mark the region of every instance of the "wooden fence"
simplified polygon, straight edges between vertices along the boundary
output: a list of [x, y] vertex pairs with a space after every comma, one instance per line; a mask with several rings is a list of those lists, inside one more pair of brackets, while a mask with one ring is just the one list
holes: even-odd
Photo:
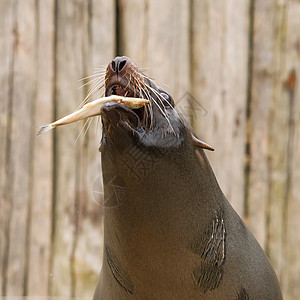
[[[100, 128], [91, 128], [84, 137], [74, 143], [84, 124], [61, 128], [37, 138], [35, 128], [73, 111], [83, 99], [89, 86], [80, 89], [78, 80], [92, 73], [95, 66], [106, 64], [117, 54], [129, 56], [148, 73], [167, 85], [179, 107], [183, 109], [199, 136], [217, 149], [209, 157], [223, 191], [263, 246], [277, 272], [286, 299], [298, 299], [300, 295], [300, 92], [298, 80], [300, 73], [300, 0], [294, 0], [112, 0], [0, 0], [0, 248], [0, 296], [33, 296], [92, 297], [101, 264], [102, 250], [102, 209], [93, 198], [93, 187], [101, 178], [100, 156], [98, 150]], [[186, 107], [192, 107], [192, 115]]]

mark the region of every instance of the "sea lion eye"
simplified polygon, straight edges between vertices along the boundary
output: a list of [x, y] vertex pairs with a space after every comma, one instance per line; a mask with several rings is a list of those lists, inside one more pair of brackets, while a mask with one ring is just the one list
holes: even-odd
[[174, 106], [173, 104], [173, 100], [168, 94], [164, 92], [160, 92], [160, 95], [165, 99], [164, 104], [167, 108], [168, 107]]
[[169, 99], [169, 95], [163, 92], [161, 92], [161, 94], [167, 101]]

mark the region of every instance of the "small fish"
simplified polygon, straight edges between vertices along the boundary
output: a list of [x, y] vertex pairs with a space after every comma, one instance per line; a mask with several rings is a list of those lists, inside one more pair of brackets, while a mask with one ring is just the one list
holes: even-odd
[[124, 97], [116, 95], [110, 95], [112, 96], [104, 97], [100, 98], [86, 104], [80, 109], [52, 123], [40, 127], [37, 135], [40, 135], [58, 126], [67, 124], [91, 117], [96, 116], [100, 114], [100, 107], [106, 103], [114, 101], [123, 104], [127, 107], [131, 109], [136, 109], [144, 106], [149, 103], [149, 100], [138, 98]]

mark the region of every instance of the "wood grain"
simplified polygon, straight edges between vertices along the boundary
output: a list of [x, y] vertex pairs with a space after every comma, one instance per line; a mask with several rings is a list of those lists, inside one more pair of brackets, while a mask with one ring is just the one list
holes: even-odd
[[299, 284], [300, 278], [300, 239], [299, 232], [300, 220], [299, 216], [300, 212], [300, 189], [299, 185], [300, 179], [300, 105], [299, 101], [300, 97], [300, 87], [299, 83], [300, 73], [300, 33], [299, 31], [300, 21], [299, 17], [300, 13], [300, 1], [289, 1], [286, 10], [287, 33], [286, 38], [286, 58], [285, 75], [288, 80], [285, 84], [286, 99], [289, 103], [289, 129], [287, 153], [288, 159], [288, 163], [287, 170], [288, 174], [287, 187], [287, 198], [285, 204], [282, 209], [286, 224], [284, 233], [286, 238], [283, 241], [285, 248], [284, 255], [284, 272], [282, 276], [283, 289], [287, 299], [289, 300], [298, 298], [300, 294], [300, 288]]
[[38, 79], [36, 82], [36, 93], [34, 102], [33, 119], [34, 124], [32, 140], [33, 148], [33, 165], [31, 187], [31, 205], [29, 225], [30, 225], [29, 236], [29, 253], [27, 271], [28, 272], [25, 284], [27, 289], [26, 294], [33, 296], [47, 296], [48, 292], [48, 284], [51, 277], [50, 270], [51, 233], [52, 213], [52, 191], [53, 187], [52, 183], [53, 175], [53, 136], [51, 133], [43, 136], [42, 138], [35, 136], [36, 131], [36, 127], [52, 121], [53, 117], [53, 91], [54, 69], [54, 25], [54, 0], [39, 1], [39, 5], [35, 7], [35, 20], [37, 25], [36, 32], [36, 75]]
[[[195, 100], [194, 126], [200, 138], [214, 147], [216, 151], [208, 155], [221, 187], [228, 199], [240, 215], [243, 216], [244, 210], [244, 176], [246, 120], [248, 65], [248, 55], [249, 13], [250, 1], [245, 0], [241, 1], [195, 1], [192, 10], [192, 87], [191, 91]], [[206, 110], [207, 114], [201, 110], [201, 106]]]
[[23, 295], [25, 291], [24, 281], [26, 277], [26, 267], [28, 250], [28, 222], [30, 202], [30, 182], [32, 167], [31, 135], [32, 131], [32, 117], [33, 100], [35, 96], [35, 84], [36, 80], [35, 69], [35, 23], [31, 21], [34, 17], [34, 1], [27, 1], [26, 3], [22, 2], [15, 3], [14, 11], [15, 17], [15, 22], [14, 33], [16, 38], [14, 48], [11, 89], [12, 87], [11, 100], [11, 114], [10, 151], [9, 157], [7, 161], [8, 174], [6, 174], [8, 182], [7, 189], [7, 199], [10, 203], [12, 208], [11, 213], [7, 217], [9, 218], [7, 231], [9, 242], [7, 261], [7, 280], [5, 293], [8, 295]]
[[286, 299], [294, 299], [300, 294], [296, 281], [300, 279], [298, 275], [299, 245], [299, 240], [294, 230], [298, 226], [299, 214], [299, 207], [298, 198], [293, 195], [296, 188], [294, 175], [298, 173], [296, 147], [298, 130], [297, 119], [299, 107], [296, 100], [298, 91], [296, 83], [296, 78], [299, 68], [299, 45], [300, 37], [296, 27], [300, 25], [296, 17], [299, 12], [299, 3], [290, 1], [275, 2], [271, 1], [264, 1], [255, 3], [254, 24], [255, 24], [254, 39], [253, 68], [250, 127], [250, 177], [248, 194], [249, 226], [265, 249], [279, 277]]
[[[80, 126], [73, 127], [69, 126], [54, 132], [54, 181], [55, 191], [54, 198], [53, 233], [52, 263], [51, 270], [50, 293], [54, 296], [62, 295], [66, 297], [74, 296], [76, 292], [76, 280], [74, 268], [74, 252], [76, 249], [76, 242], [78, 231], [78, 209], [80, 198], [78, 191], [79, 187], [80, 165], [80, 151], [81, 145], [75, 141], [80, 132]], [[78, 89], [77, 80], [83, 77], [83, 68], [84, 64], [83, 60], [82, 49], [87, 28], [81, 24], [87, 13], [86, 6], [83, 0], [74, 2], [66, 1], [58, 1], [56, 21], [56, 50], [55, 59], [56, 69], [55, 78], [55, 119], [65, 115], [72, 111], [76, 108], [83, 98], [83, 91]]]
[[187, 109], [189, 97], [185, 94], [190, 90], [190, 82], [189, 78], [190, 70], [189, 19], [190, 6], [188, 1], [179, 0], [173, 1], [140, 1], [134, 0], [126, 1], [120, 0], [120, 35], [121, 43], [120, 54], [132, 57], [137, 64], [144, 68], [146, 74], [157, 79], [157, 85], [164, 89], [173, 95], [175, 101], [181, 108], [182, 112], [186, 114], [188, 119], [191, 114]]
[[1, 7], [0, 12], [0, 36], [2, 37], [0, 40], [0, 55], [1, 59], [0, 78], [0, 151], [0, 215], [0, 273], [0, 286], [2, 295], [6, 294], [7, 290], [7, 280], [8, 258], [10, 243], [10, 237], [9, 233], [10, 229], [10, 216], [12, 212], [12, 203], [10, 197], [9, 173], [10, 149], [10, 139], [12, 116], [11, 117], [12, 103], [12, 89], [14, 56], [16, 37], [14, 33], [16, 18], [14, 11], [15, 3], [11, 2], [0, 2]]
[[[266, 188], [268, 189], [265, 216], [266, 235], [265, 239], [264, 246], [277, 273], [282, 281], [284, 260], [283, 253], [284, 248], [283, 244], [285, 218], [282, 209], [285, 205], [286, 200], [287, 178], [287, 169], [288, 159], [287, 150], [289, 126], [289, 103], [283, 83], [286, 75], [286, 44], [286, 3], [282, 2], [273, 7], [265, 7], [265, 15], [272, 14], [272, 22], [262, 25], [274, 31], [269, 35], [270, 41], [270, 48], [268, 49], [272, 56], [269, 62], [269, 74], [270, 104], [269, 120], [265, 123], [268, 128], [267, 163], [268, 171]], [[265, 43], [262, 38], [260, 43]], [[270, 1], [269, 5], [273, 5]], [[250, 192], [255, 193], [255, 191]]]
[[[76, 277], [76, 295], [90, 298], [93, 294], [98, 278], [102, 263], [103, 241], [103, 207], [101, 204], [101, 197], [98, 199], [93, 191], [96, 188], [98, 193], [103, 186], [99, 185], [102, 181], [99, 146], [101, 137], [101, 124], [98, 120], [94, 120], [85, 137], [81, 138], [78, 143], [81, 145], [80, 162], [79, 188], [77, 192], [79, 196], [78, 209], [78, 230], [74, 255], [74, 273]], [[83, 68], [84, 76], [90, 75], [94, 67], [108, 62], [113, 58], [115, 49], [115, 19], [113, 14], [115, 7], [113, 1], [93, 1], [90, 8], [90, 14], [86, 16], [85, 22], [89, 34], [84, 37], [83, 48], [83, 55], [86, 59]], [[86, 94], [91, 85], [87, 85], [83, 93]]]
[[[56, 132], [54, 155], [56, 168], [54, 173], [55, 185], [55, 204], [52, 277], [50, 290], [52, 295], [74, 296], [78, 294], [91, 297], [96, 284], [101, 264], [102, 248], [102, 209], [93, 199], [92, 191], [93, 183], [100, 175], [100, 155], [98, 151], [100, 135], [95, 132], [95, 128], [90, 128], [88, 136], [80, 138], [75, 142], [83, 126], [78, 126], [73, 129], [65, 128]], [[58, 6], [57, 27], [56, 64], [56, 78], [55, 101], [57, 117], [64, 115], [75, 109], [84, 97], [87, 91], [83, 89], [78, 90], [77, 80], [88, 75], [94, 65], [109, 61], [113, 56], [114, 45], [112, 41], [114, 32], [112, 13], [114, 7], [111, 3], [95, 1], [94, 2], [78, 1], [74, 3], [67, 1], [59, 1]], [[102, 33], [106, 27], [107, 38]], [[111, 35], [107, 30], [111, 30]]]

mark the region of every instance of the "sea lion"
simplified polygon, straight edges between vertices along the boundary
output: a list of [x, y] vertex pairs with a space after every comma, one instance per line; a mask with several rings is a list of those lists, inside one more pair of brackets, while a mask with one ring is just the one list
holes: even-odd
[[128, 57], [117, 57], [108, 65], [106, 73], [106, 97], [112, 94], [134, 96], [150, 100], [150, 104], [145, 108], [133, 110], [116, 103], [105, 104], [101, 111], [103, 130], [101, 149], [105, 204], [104, 213], [104, 250], [102, 268], [93, 300], [142, 299], [268, 299], [272, 300], [283, 299], [275, 272], [260, 246], [223, 194], [202, 148], [210, 148], [196, 138], [190, 126], [176, 110], [171, 95], [160, 88], [148, 77]]

